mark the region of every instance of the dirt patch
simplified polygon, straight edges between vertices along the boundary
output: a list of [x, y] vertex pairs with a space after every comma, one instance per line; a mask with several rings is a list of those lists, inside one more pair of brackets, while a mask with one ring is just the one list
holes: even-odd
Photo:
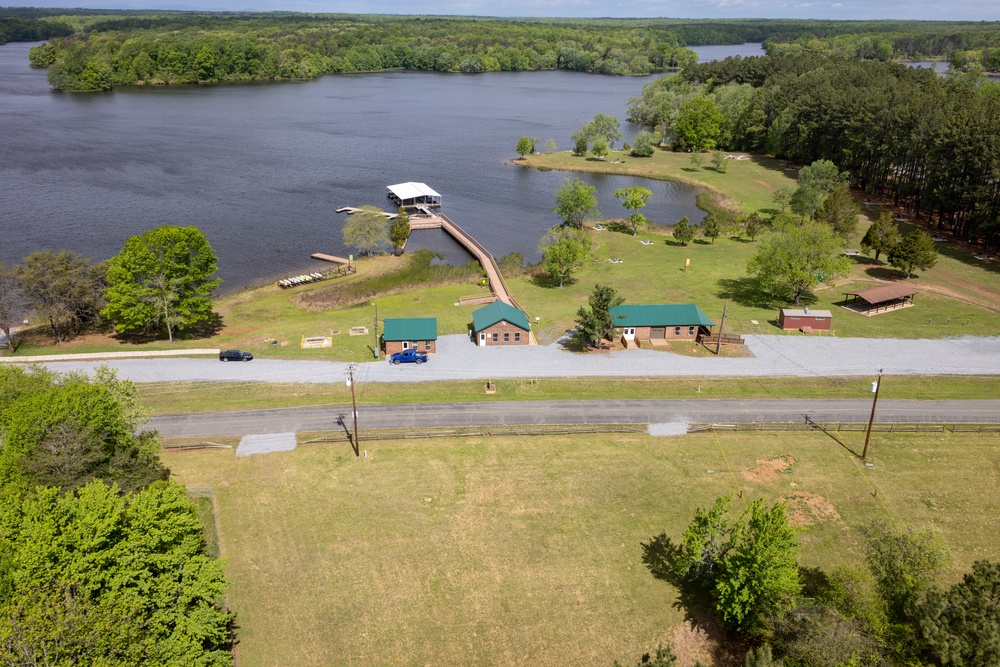
[[761, 459], [756, 461], [756, 467], [752, 469], [745, 469], [740, 472], [743, 478], [751, 482], [762, 484], [771, 483], [777, 479], [778, 475], [791, 468], [794, 463], [794, 459], [790, 456], [785, 456], [772, 459]]
[[684, 623], [672, 629], [670, 642], [678, 659], [678, 666], [683, 667], [692, 667], [699, 663], [703, 665], [711, 665], [715, 664], [714, 657], [718, 649], [718, 642], [711, 638], [705, 630], [690, 623]]
[[780, 499], [787, 503], [787, 514], [790, 525], [795, 526], [809, 526], [821, 523], [828, 523], [840, 521], [841, 517], [832, 504], [823, 496], [816, 494], [804, 492], [796, 492]]

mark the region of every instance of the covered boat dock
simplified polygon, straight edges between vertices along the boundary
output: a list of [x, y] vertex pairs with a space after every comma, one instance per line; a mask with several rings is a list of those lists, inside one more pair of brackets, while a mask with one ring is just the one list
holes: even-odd
[[440, 207], [442, 196], [424, 183], [408, 182], [387, 186], [387, 197], [398, 207], [412, 208], [419, 207]]

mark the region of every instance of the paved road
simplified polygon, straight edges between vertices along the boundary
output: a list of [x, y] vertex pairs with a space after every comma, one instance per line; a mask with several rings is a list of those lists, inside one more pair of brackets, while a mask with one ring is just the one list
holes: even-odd
[[[764, 421], [783, 422], [867, 422], [872, 407], [869, 400], [646, 400], [538, 401], [363, 406], [359, 408], [359, 428], [377, 428], [551, 424], [622, 423], [724, 423]], [[196, 437], [313, 431], [338, 429], [337, 418], [343, 414], [350, 423], [350, 405], [342, 407], [301, 408], [154, 417], [149, 424], [164, 437]], [[962, 423], [1000, 423], [1000, 400], [938, 401], [879, 400], [876, 418], [879, 422]]]

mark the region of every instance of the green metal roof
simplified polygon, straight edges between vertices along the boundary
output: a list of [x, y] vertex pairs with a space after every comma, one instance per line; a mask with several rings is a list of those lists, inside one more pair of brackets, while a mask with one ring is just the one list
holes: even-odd
[[506, 321], [526, 331], [531, 331], [527, 316], [524, 312], [499, 300], [497, 300], [473, 312], [473, 322], [475, 331], [481, 331], [502, 321]]
[[609, 310], [616, 327], [657, 326], [689, 326], [693, 325], [714, 326], [713, 322], [694, 304], [650, 304], [646, 305], [620, 305]]
[[384, 323], [384, 330], [383, 337], [385, 341], [437, 340], [436, 318], [385, 318]]

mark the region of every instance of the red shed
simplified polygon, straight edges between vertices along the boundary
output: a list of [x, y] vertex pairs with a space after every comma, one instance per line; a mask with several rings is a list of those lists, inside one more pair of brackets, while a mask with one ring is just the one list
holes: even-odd
[[803, 309], [784, 308], [779, 310], [778, 317], [778, 324], [784, 330], [802, 330], [807, 332], [817, 330], [830, 331], [832, 321], [832, 313], [827, 310], [811, 310], [807, 307]]

